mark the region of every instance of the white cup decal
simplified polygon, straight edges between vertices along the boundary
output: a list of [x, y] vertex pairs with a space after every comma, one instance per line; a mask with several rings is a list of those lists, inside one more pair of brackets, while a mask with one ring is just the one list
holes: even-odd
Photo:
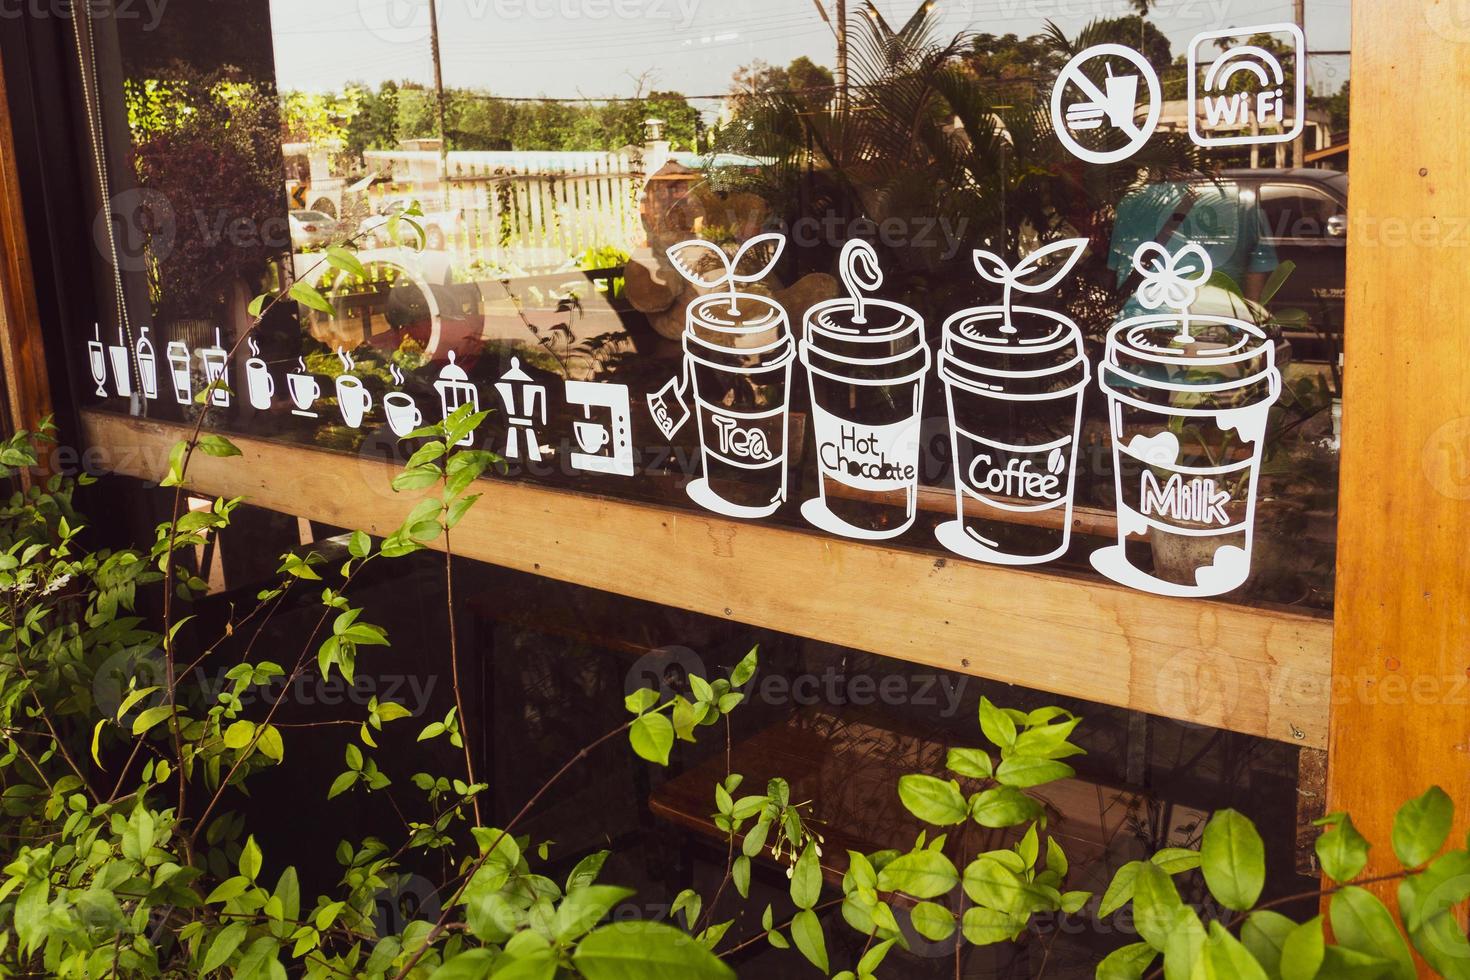
[[275, 392], [274, 382], [266, 362], [259, 357], [260, 349], [254, 337], [246, 338], [252, 355], [246, 362], [247, 395], [250, 405], [258, 411], [266, 411], [270, 409]]
[[337, 356], [344, 368], [344, 373], [337, 376], [335, 385], [339, 409], [344, 422], [349, 428], [360, 428], [366, 415], [372, 408], [373, 400], [362, 379], [351, 373], [355, 366], [353, 359], [340, 346], [337, 350]]
[[819, 477], [819, 496], [802, 504], [803, 517], [820, 529], [851, 538], [873, 540], [896, 537], [911, 527], [917, 515], [920, 437], [924, 382], [931, 362], [921, 316], [909, 307], [865, 295], [881, 287], [883, 279], [874, 248], [864, 240], [847, 241], [840, 259], [840, 274], [850, 296], [814, 305], [805, 318], [800, 353], [810, 388]]
[[[738, 285], [756, 283], [770, 273], [785, 248], [785, 236], [772, 233], [749, 239], [731, 259], [718, 245], [697, 239], [671, 246], [667, 254], [680, 274], [699, 287], [727, 290], [699, 297], [687, 308], [682, 377], [672, 379], [647, 399], [652, 419], [669, 439], [691, 418], [686, 398], [692, 391], [698, 422], [704, 475], [690, 483], [686, 492], [700, 506], [725, 516], [748, 519], [770, 516], [787, 498], [787, 427], [792, 363], [797, 353], [785, 309], [769, 297], [739, 292]], [[714, 259], [718, 273], [712, 276], [701, 271], [696, 262]]]
[[[1243, 320], [1190, 313], [1199, 290], [1211, 277], [1212, 263], [1206, 251], [1193, 243], [1173, 253], [1150, 241], [1136, 251], [1133, 265], [1145, 277], [1137, 299], [1146, 310], [1172, 310], [1126, 318], [1111, 329], [1098, 381], [1107, 397], [1112, 434], [1119, 529], [1119, 543], [1092, 554], [1092, 563], [1099, 572], [1121, 584], [1160, 595], [1188, 597], [1218, 596], [1242, 586], [1250, 575], [1258, 481], [1270, 409], [1281, 394], [1281, 376], [1274, 362], [1275, 344], [1259, 327]], [[1144, 540], [1151, 547], [1152, 569], [1138, 567]]]
[[[1080, 261], [1089, 241], [1079, 237], [1039, 247], [1012, 267], [998, 256], [978, 249], [973, 256], [981, 277], [1003, 287], [1002, 305], [961, 311], [945, 322], [939, 372], [945, 385], [956, 493], [956, 518], [935, 530], [938, 540], [948, 549], [967, 558], [1003, 565], [1034, 565], [1061, 557], [1069, 548], [1075, 492], [1076, 459], [1082, 420], [1083, 395], [1091, 376], [1079, 327], [1068, 316], [1050, 310], [1012, 305], [1013, 293], [1041, 294], [1055, 287]], [[1060, 515], [1046, 530], [1015, 524], [1015, 515], [1054, 512]]]

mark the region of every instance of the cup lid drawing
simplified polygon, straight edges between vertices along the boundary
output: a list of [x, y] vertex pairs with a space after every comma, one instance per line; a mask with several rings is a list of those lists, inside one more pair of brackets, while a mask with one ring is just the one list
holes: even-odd
[[448, 365], [441, 369], [435, 387], [439, 387], [451, 384], [462, 384], [468, 382], [468, 374], [456, 364], [456, 353], [451, 349], [448, 353]]

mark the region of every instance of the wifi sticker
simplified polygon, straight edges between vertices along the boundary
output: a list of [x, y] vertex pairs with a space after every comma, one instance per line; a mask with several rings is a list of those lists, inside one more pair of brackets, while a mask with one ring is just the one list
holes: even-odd
[[1287, 23], [1203, 33], [1192, 39], [1188, 50], [1190, 121], [1191, 140], [1202, 147], [1222, 147], [1293, 142], [1302, 132], [1305, 124], [1306, 50], [1304, 34], [1296, 25]]

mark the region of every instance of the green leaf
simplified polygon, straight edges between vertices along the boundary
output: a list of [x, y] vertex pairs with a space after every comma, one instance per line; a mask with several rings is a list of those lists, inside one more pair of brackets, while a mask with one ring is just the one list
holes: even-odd
[[[481, 948], [467, 950], [451, 957], [444, 962], [429, 975], [429, 980], [482, 980], [490, 975], [493, 966], [500, 966], [494, 973], [499, 978], [517, 977], [526, 980], [543, 977], [549, 980], [555, 975], [556, 961], [549, 951], [532, 955], [523, 959], [503, 955], [499, 960], [491, 950]], [[524, 971], [540, 969], [540, 973]]]
[[1018, 873], [1007, 867], [994, 857], [982, 856], [967, 865], [963, 878], [963, 886], [966, 895], [978, 905], [1009, 914], [1024, 915], [1031, 909], [1035, 896], [1028, 884]]
[[1419, 928], [1411, 932], [1411, 939], [1423, 958], [1447, 980], [1470, 980], [1470, 940], [1460, 926], [1453, 913], [1446, 910], [1430, 916]]
[[883, 962], [897, 940], [889, 939], [876, 945], [867, 951], [859, 960], [858, 969], [859, 976], [865, 978], [871, 976]]
[[367, 271], [356, 255], [340, 246], [332, 246], [327, 250], [326, 259], [331, 266], [358, 280], [364, 281], [368, 279]]
[[241, 450], [233, 444], [230, 440], [223, 436], [214, 434], [202, 435], [198, 441], [198, 448], [210, 457], [224, 458], [242, 455]]
[[1281, 980], [1314, 980], [1323, 962], [1325, 945], [1323, 929], [1323, 919], [1320, 915], [1293, 928], [1283, 942], [1279, 964]]
[[1420, 796], [1403, 804], [1395, 818], [1391, 838], [1394, 851], [1405, 867], [1414, 868], [1425, 864], [1438, 853], [1447, 839], [1453, 824], [1454, 806], [1448, 795], [1435, 785]]
[[672, 722], [663, 714], [645, 714], [634, 720], [630, 729], [629, 736], [632, 748], [639, 757], [662, 766], [667, 766], [675, 738]]
[[947, 768], [963, 776], [979, 779], [987, 779], [992, 777], [994, 772], [993, 762], [988, 753], [977, 749], [953, 748], [948, 751], [946, 763]]
[[982, 697], [979, 712], [979, 719], [983, 734], [995, 745], [1004, 749], [1013, 746], [1017, 737], [1016, 722], [986, 698]]
[[1267, 973], [1273, 977], [1279, 975], [1281, 957], [1286, 940], [1296, 927], [1296, 923], [1285, 916], [1270, 910], [1261, 910], [1251, 914], [1242, 926], [1240, 938], [1245, 947]]
[[358, 559], [366, 557], [371, 551], [371, 538], [364, 532], [359, 530], [353, 532], [349, 540], [349, 554]]
[[135, 718], [132, 727], [132, 732], [135, 736], [143, 734], [172, 715], [175, 709], [167, 705], [161, 705], [146, 709]]
[[1190, 977], [1195, 980], [1269, 980], [1266, 972], [1243, 944], [1232, 935], [1218, 922], [1211, 922], [1209, 932]]
[[735, 980], [735, 973], [693, 938], [677, 929], [650, 921], [630, 921], [604, 927], [593, 932], [581, 941], [573, 957], [573, 963], [586, 980]]
[[1201, 953], [1207, 939], [1207, 932], [1196, 912], [1188, 906], [1181, 905], [1175, 910], [1173, 921], [1170, 926], [1164, 948], [1164, 980], [1191, 980], [1201, 957]]
[[732, 880], [739, 895], [743, 898], [749, 898], [751, 867], [751, 860], [743, 854], [736, 857], [732, 867]]
[[1201, 867], [1201, 856], [1199, 851], [1186, 848], [1166, 848], [1157, 852], [1150, 857], [1150, 862], [1158, 866], [1171, 876]]
[[237, 750], [245, 748], [252, 741], [255, 731], [254, 723], [244, 720], [233, 722], [223, 734], [223, 742], [226, 748]]
[[1411, 954], [1391, 915], [1381, 901], [1361, 888], [1348, 886], [1331, 897], [1329, 908], [1329, 918], [1334, 935], [1339, 945], [1354, 951], [1388, 960], [1392, 965], [1390, 975], [1397, 980], [1417, 980]]
[[1280, 263], [1271, 275], [1262, 290], [1259, 301], [1264, 306], [1268, 306], [1272, 301], [1286, 282], [1295, 271], [1297, 267], [1295, 261], [1287, 260]]
[[610, 886], [591, 885], [569, 892], [557, 910], [552, 930], [558, 941], [569, 942], [585, 934], [607, 915], [611, 909], [634, 894], [632, 890]]
[[263, 859], [261, 851], [252, 834], [248, 839], [239, 857], [239, 868], [241, 875], [251, 882], [255, 881], [261, 869]]
[[1059, 761], [1028, 755], [1013, 755], [1001, 763], [996, 772], [996, 779], [1004, 785], [1021, 788], [1030, 788], [1074, 776], [1076, 771], [1070, 766]]
[[971, 815], [979, 825], [990, 828], [1003, 828], [1015, 826], [1041, 816], [1041, 807], [1037, 802], [1013, 787], [1006, 786], [988, 790], [976, 795], [972, 802]]
[[906, 809], [920, 820], [935, 826], [952, 826], [965, 822], [968, 805], [956, 782], [942, 780], [928, 775], [908, 774], [900, 778], [898, 789], [899, 797]]
[[268, 293], [264, 293], [256, 296], [251, 300], [247, 307], [247, 312], [251, 318], [259, 319], [267, 304], [274, 300], [274, 294]]
[[201, 965], [201, 974], [207, 974], [223, 966], [240, 945], [247, 934], [247, 926], [241, 922], [233, 922], [220, 930], [211, 941]]
[[976, 946], [986, 946], [1008, 941], [1021, 929], [1026, 926], [1027, 917], [1007, 913], [990, 908], [977, 907], [966, 910], [962, 919], [961, 931], [967, 941]]
[[754, 675], [758, 667], [759, 653], [759, 647], [756, 646], [738, 663], [732, 672], [730, 680], [732, 687], [739, 688], [744, 686]]
[[1202, 870], [1211, 894], [1227, 908], [1237, 911], [1247, 911], [1255, 904], [1264, 886], [1265, 876], [1264, 843], [1251, 821], [1236, 811], [1228, 809], [1215, 812], [1206, 827], [1200, 852]]
[[1146, 943], [1134, 943], [1115, 950], [1107, 955], [1098, 965], [1096, 972], [1096, 980], [1140, 980], [1159, 953]]
[[807, 960], [824, 973], [830, 972], [824, 934], [818, 916], [810, 909], [801, 909], [794, 918], [791, 927], [791, 936], [797, 948]]
[[360, 779], [360, 773], [348, 770], [338, 775], [330, 786], [327, 799], [332, 799], [347, 791]]
[[1153, 864], [1143, 862], [1138, 869], [1134, 887], [1134, 921], [1139, 935], [1153, 947], [1161, 951], [1165, 950], [1170, 933], [1181, 924], [1183, 906], [1177, 891], [1169, 875]]
[[1135, 861], [1124, 864], [1115, 874], [1104, 893], [1098, 912], [1100, 918], [1105, 918], [1132, 900], [1137, 876], [1144, 862]]
[[944, 942], [952, 936], [956, 929], [955, 917], [949, 910], [933, 902], [924, 901], [917, 904], [912, 908], [910, 915], [912, 926], [921, 936], [933, 942]]
[[625, 697], [625, 706], [630, 713], [641, 715], [658, 704], [659, 698], [658, 692], [650, 688], [642, 688]]
[[288, 295], [299, 303], [311, 309], [335, 316], [335, 310], [332, 304], [314, 287], [303, 281], [297, 281], [290, 287]]
[[1369, 842], [1357, 831], [1348, 814], [1338, 813], [1325, 818], [1317, 823], [1331, 822], [1333, 826], [1317, 838], [1314, 848], [1323, 869], [1328, 877], [1340, 883], [1351, 881], [1361, 873], [1369, 858]]
[[793, 870], [790, 892], [793, 903], [800, 909], [812, 909], [820, 898], [822, 878], [819, 860], [814, 843], [809, 842], [800, 856]]
[[959, 873], [952, 862], [942, 853], [926, 849], [905, 854], [888, 863], [878, 875], [877, 890], [899, 892], [921, 899], [932, 899], [948, 894], [960, 881]]
[[1376, 980], [1389, 975], [1394, 965], [1390, 961], [1339, 946], [1325, 946], [1322, 968], [1318, 975], [1318, 980]]
[[103, 718], [98, 720], [94, 727], [91, 742], [91, 755], [94, 762], [99, 769], [105, 769], [100, 758], [99, 749], [100, 734], [107, 723], [107, 719]]
[[278, 763], [283, 760], [284, 752], [284, 743], [280, 731], [273, 725], [267, 725], [260, 732], [255, 745], [258, 753]]

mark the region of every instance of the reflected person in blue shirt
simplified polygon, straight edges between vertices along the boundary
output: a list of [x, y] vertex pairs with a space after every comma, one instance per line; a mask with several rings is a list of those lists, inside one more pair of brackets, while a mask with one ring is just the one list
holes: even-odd
[[[1278, 265], [1277, 253], [1266, 237], [1266, 224], [1255, 193], [1243, 193], [1236, 182], [1202, 180], [1198, 182], [1163, 182], [1150, 184], [1126, 196], [1119, 204], [1107, 266], [1116, 273], [1118, 287], [1123, 287], [1133, 276], [1133, 253], [1146, 242], [1157, 241], [1172, 252], [1191, 242], [1201, 245], [1209, 254], [1215, 270], [1229, 276], [1242, 290], [1247, 300], [1258, 301], [1270, 276]], [[1133, 316], [1143, 312], [1135, 297], [1128, 297], [1122, 316]], [[1166, 226], [1174, 226], [1168, 238], [1160, 238]]]

